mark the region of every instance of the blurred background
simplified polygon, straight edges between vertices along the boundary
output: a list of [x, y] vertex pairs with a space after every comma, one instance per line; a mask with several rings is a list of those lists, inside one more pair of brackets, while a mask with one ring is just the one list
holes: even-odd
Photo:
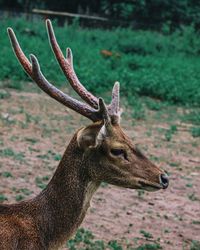
[[170, 186], [165, 192], [151, 193], [140, 191], [122, 190], [103, 183], [93, 200], [93, 205], [83, 225], [74, 239], [67, 243], [67, 249], [112, 249], [116, 250], [127, 249], [171, 249], [200, 250], [200, 195], [199, 191], [200, 163], [200, 0], [145, 0], [113, 1], [109, 0], [93, 1], [64, 1], [0, 0], [0, 180], [0, 202], [10, 203], [22, 200], [35, 195], [45, 187], [64, 151], [65, 144], [80, 124], [89, 124], [83, 118], [71, 111], [61, 107], [47, 97], [35, 86], [21, 68], [13, 54], [6, 30], [8, 26], [13, 28], [26, 55], [35, 54], [39, 60], [42, 71], [49, 81], [74, 96], [51, 51], [45, 28], [45, 18], [52, 20], [57, 39], [63, 51], [68, 47], [72, 49], [74, 57], [74, 67], [80, 80], [88, 90], [97, 96], [102, 96], [108, 103], [110, 99], [110, 92], [115, 81], [121, 82], [121, 101], [123, 110], [122, 123], [128, 134], [152, 161], [167, 170], [170, 177]]
[[[58, 40], [63, 48], [67, 46], [71, 47], [75, 55], [75, 66], [78, 74], [86, 86], [95, 93], [101, 93], [107, 90], [107, 86], [117, 80], [121, 82], [123, 95], [127, 96], [130, 103], [132, 95], [149, 96], [174, 103], [200, 106], [200, 90], [199, 86], [200, 72], [199, 68], [200, 42], [199, 30], [200, 24], [200, 2], [186, 0], [182, 1], [168, 0], [162, 1], [158, 0], [154, 1], [102, 1], [33, 1], [29, 0], [7, 1], [0, 1], [1, 8], [0, 12], [1, 24], [1, 43], [4, 49], [0, 51], [1, 69], [0, 75], [2, 80], [12, 79], [23, 80], [29, 79], [26, 75], [18, 70], [17, 63], [13, 58], [6, 34], [6, 27], [11, 26], [15, 29], [25, 50], [40, 54], [40, 59], [45, 66], [44, 70], [47, 75], [58, 84], [62, 84], [64, 78], [56, 72], [51, 70], [56, 64], [47, 47], [48, 42], [46, 37], [43, 19], [49, 18], [54, 21]], [[4, 57], [8, 58], [5, 63]]]

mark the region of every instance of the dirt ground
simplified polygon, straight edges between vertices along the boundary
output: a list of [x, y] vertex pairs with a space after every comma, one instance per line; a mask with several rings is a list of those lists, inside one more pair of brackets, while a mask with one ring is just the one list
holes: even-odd
[[[127, 133], [143, 151], [149, 157], [158, 165], [167, 170], [170, 176], [170, 184], [167, 190], [149, 193], [140, 191], [120, 188], [105, 184], [101, 186], [92, 199], [91, 207], [81, 227], [91, 230], [97, 239], [107, 241], [116, 240], [125, 246], [128, 241], [134, 246], [151, 242], [158, 242], [163, 249], [171, 250], [190, 249], [192, 240], [200, 241], [200, 139], [192, 137], [189, 131], [191, 124], [182, 123], [173, 113], [153, 111], [147, 111], [146, 119], [138, 121], [132, 119], [125, 107], [122, 119], [122, 126]], [[0, 100], [0, 192], [1, 202], [10, 203], [36, 196], [52, 175], [73, 133], [81, 126], [89, 122], [72, 111], [61, 106], [44, 94], [9, 91], [10, 97]], [[166, 133], [172, 124], [176, 125], [177, 130], [170, 138], [166, 137]], [[149, 233], [153, 236], [148, 238], [141, 230]]]

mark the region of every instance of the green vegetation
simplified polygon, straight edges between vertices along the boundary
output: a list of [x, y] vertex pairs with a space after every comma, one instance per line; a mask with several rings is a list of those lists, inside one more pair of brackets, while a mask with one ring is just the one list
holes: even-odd
[[4, 194], [0, 194], [0, 203], [6, 200], [7, 200], [7, 198]]
[[26, 188], [18, 189], [15, 187], [12, 188], [13, 192], [14, 192], [16, 193], [15, 198], [16, 201], [19, 202], [23, 200], [28, 196], [33, 193], [33, 192]]
[[25, 160], [24, 159], [24, 154], [20, 152], [16, 152], [12, 150], [14, 149], [10, 148], [4, 148], [6, 149], [1, 149], [0, 152], [0, 156], [3, 157], [11, 157], [16, 160], [21, 161]]
[[198, 201], [200, 199], [197, 198], [195, 193], [194, 192], [190, 194], [188, 194], [188, 198], [192, 201]]
[[6, 91], [2, 89], [0, 91], [0, 99], [5, 99], [10, 97], [10, 96], [9, 92]]
[[49, 178], [48, 176], [43, 176], [45, 177], [37, 177], [35, 178], [35, 182], [38, 187], [42, 189], [46, 188], [47, 184], [44, 182], [46, 182], [50, 179]]
[[191, 243], [190, 250], [199, 250], [200, 248], [200, 241], [193, 240]]
[[7, 172], [3, 172], [1, 175], [6, 178], [13, 177], [12, 174], [13, 173]]
[[193, 222], [192, 220], [192, 224], [200, 225], [200, 221], [198, 221], [194, 220]]
[[146, 238], [153, 238], [152, 234], [144, 230], [140, 230], [140, 233]]
[[168, 141], [171, 141], [173, 135], [176, 133], [177, 129], [176, 125], [171, 125], [170, 129], [166, 131], [165, 135], [165, 139]]
[[191, 129], [191, 133], [193, 137], [200, 137], [200, 127], [194, 127]]
[[198, 110], [192, 110], [189, 112], [185, 113], [182, 119], [184, 122], [190, 122], [197, 125], [200, 125], [200, 111]]
[[153, 250], [162, 249], [162, 248], [159, 243], [152, 243], [150, 244], [146, 244], [142, 245], [135, 249], [136, 250]]
[[[81, 249], [93, 250], [92, 249], [102, 250], [106, 249], [105, 243], [102, 241], [98, 241], [94, 239], [94, 236], [91, 231], [89, 231], [83, 228], [81, 228], [77, 230], [76, 234], [73, 239], [70, 239], [67, 243], [67, 248], [68, 246], [69, 250], [73, 250], [80, 249], [80, 245], [82, 247]], [[83, 245], [85, 245], [84, 249], [83, 246]]]
[[22, 192], [24, 195], [28, 196], [34, 192], [26, 188], [23, 188], [18, 191]]
[[22, 201], [25, 197], [23, 195], [19, 194], [18, 195], [17, 194], [15, 198], [17, 202]]
[[[140, 118], [143, 109], [141, 105], [135, 102], [135, 96], [148, 96], [156, 99], [173, 103], [194, 106], [200, 106], [200, 62], [199, 58], [200, 50], [200, 35], [196, 33], [193, 26], [187, 27], [183, 27], [169, 35], [151, 31], [135, 31], [128, 28], [117, 28], [110, 31], [95, 29], [91, 30], [80, 28], [76, 21], [73, 25], [63, 28], [61, 28], [54, 24], [56, 36], [64, 52], [66, 45], [73, 49], [75, 69], [80, 79], [88, 89], [98, 96], [108, 91], [116, 80], [121, 81], [121, 92], [130, 105], [137, 105], [140, 112], [134, 111], [133, 117]], [[46, 34], [44, 22], [40, 21], [31, 23], [21, 19], [5, 20], [1, 21], [2, 36], [1, 37], [1, 44], [4, 49], [0, 51], [0, 74], [4, 86], [20, 89], [26, 85], [22, 82], [30, 80], [20, 68], [17, 61], [14, 57], [6, 32], [6, 28], [10, 25], [14, 29], [23, 49], [27, 55], [33, 53], [37, 56], [40, 62], [42, 71], [51, 82], [58, 86], [65, 86], [66, 81], [60, 70], [48, 44], [48, 39]], [[155, 110], [160, 108], [159, 104], [148, 102], [149, 107]], [[110, 56], [106, 55], [102, 50], [108, 50], [112, 54]]]
[[[96, 240], [92, 232], [83, 228], [79, 228], [81, 229], [78, 229], [75, 236], [67, 242], [67, 246], [69, 250], [76, 250], [80, 249], [85, 250], [104, 250], [108, 249], [113, 250], [121, 250], [125, 249], [130, 250], [153, 250], [162, 249], [162, 248], [159, 243], [155, 242], [155, 243], [141, 245], [141, 246], [134, 248], [131, 243], [127, 241], [126, 244], [125, 242], [126, 246], [124, 249], [123, 244], [120, 244], [115, 240], [110, 241], [107, 243], [101, 240]], [[148, 238], [152, 238], [152, 234], [145, 232], [143, 229], [143, 232], [147, 233], [148, 237], [146, 236], [144, 237]], [[134, 238], [133, 241], [135, 240]]]

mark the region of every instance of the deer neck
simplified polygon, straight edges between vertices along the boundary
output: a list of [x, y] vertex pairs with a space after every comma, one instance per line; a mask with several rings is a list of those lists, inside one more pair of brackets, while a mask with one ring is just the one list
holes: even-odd
[[47, 187], [36, 199], [42, 201], [38, 204], [41, 204], [39, 217], [42, 228], [42, 232], [44, 239], [44, 244], [50, 248], [48, 249], [57, 249], [59, 245], [62, 245], [75, 231], [81, 223], [90, 204], [92, 196], [98, 187], [100, 183], [91, 181], [87, 174], [87, 162], [84, 161], [82, 152], [78, 148], [75, 136], [68, 146], [53, 177]]

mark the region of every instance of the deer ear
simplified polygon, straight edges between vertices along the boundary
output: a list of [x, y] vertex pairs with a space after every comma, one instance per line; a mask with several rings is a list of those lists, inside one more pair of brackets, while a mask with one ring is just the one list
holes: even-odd
[[80, 148], [85, 150], [86, 149], [90, 147], [94, 147], [96, 144], [96, 140], [97, 132], [89, 127], [89, 129], [87, 126], [86, 128], [82, 128], [81, 131], [80, 129], [77, 135], [77, 141], [78, 145]]
[[82, 128], [82, 129], [78, 131], [77, 138], [77, 142], [79, 147], [85, 150], [85, 149], [98, 146], [99, 145], [106, 134], [106, 129], [104, 124], [100, 129], [94, 129], [94, 127], [90, 127]]

